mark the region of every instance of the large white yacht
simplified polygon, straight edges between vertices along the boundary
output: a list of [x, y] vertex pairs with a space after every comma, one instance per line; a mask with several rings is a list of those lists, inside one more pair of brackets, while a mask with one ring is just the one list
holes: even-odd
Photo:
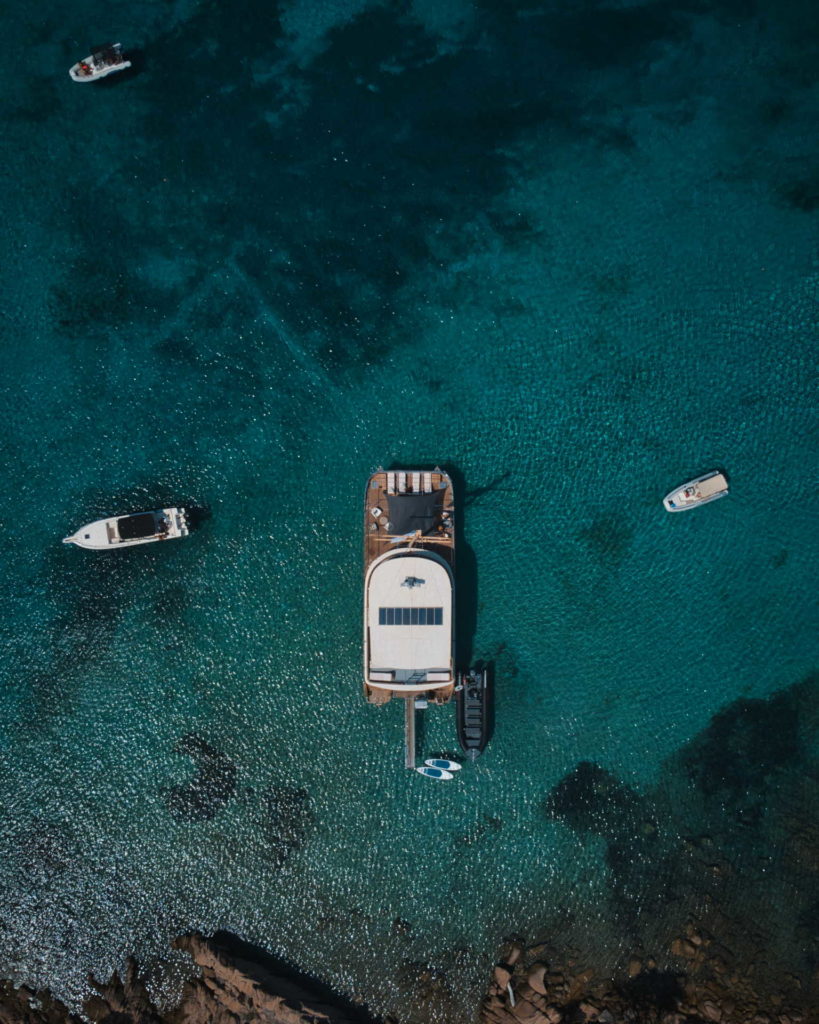
[[432, 471], [376, 471], [368, 481], [364, 512], [365, 569], [364, 592], [364, 693], [370, 703], [383, 704], [395, 697], [446, 703], [453, 695], [455, 682], [454, 663], [455, 607], [454, 570], [455, 540], [453, 490], [449, 476], [438, 468]]
[[98, 520], [80, 528], [76, 533], [63, 539], [63, 543], [70, 543], [85, 548], [96, 550], [109, 550], [182, 537], [188, 535], [189, 527], [185, 508], [172, 508], [163, 509]]

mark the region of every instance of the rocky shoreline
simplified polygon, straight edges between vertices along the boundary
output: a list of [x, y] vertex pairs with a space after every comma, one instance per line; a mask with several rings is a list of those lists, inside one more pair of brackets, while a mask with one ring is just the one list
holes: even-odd
[[179, 1005], [163, 1012], [154, 1003], [134, 961], [130, 959], [122, 978], [116, 972], [106, 984], [88, 979], [96, 993], [85, 1000], [81, 1015], [74, 1013], [47, 992], [36, 992], [24, 987], [16, 988], [8, 982], [0, 983], [0, 1024], [84, 1024], [84, 1019], [100, 1024], [263, 1024], [377, 1024], [364, 1007], [355, 1005], [326, 987], [233, 935], [223, 932], [209, 939], [197, 934], [184, 935], [174, 940], [174, 947], [189, 952], [199, 976], [186, 982]]
[[[689, 923], [683, 934], [673, 940], [661, 966], [654, 957], [632, 956], [620, 977], [602, 977], [575, 955], [565, 959], [546, 943], [530, 945], [515, 940], [506, 947], [494, 969], [489, 988], [480, 1008], [480, 1024], [660, 1024], [817, 1024], [819, 1020], [819, 992], [804, 993], [793, 976], [783, 977], [778, 992], [760, 994], [755, 990], [750, 973], [731, 961], [731, 955], [713, 936]], [[819, 989], [819, 970], [812, 988]]]
[[[672, 941], [660, 964], [653, 956], [631, 956], [620, 976], [606, 977], [584, 964], [578, 950], [559, 950], [547, 943], [509, 942], [494, 968], [489, 987], [477, 1013], [479, 1024], [698, 1024], [819, 1024], [817, 992], [805, 992], [787, 976], [776, 993], [761, 995], [755, 990], [751, 971], [743, 971], [713, 935], [689, 922], [683, 933]], [[172, 945], [190, 955], [198, 975], [185, 983], [179, 1004], [163, 1011], [156, 1006], [134, 961], [129, 959], [124, 975], [114, 974], [107, 984], [88, 979], [94, 990], [77, 1015], [48, 993], [0, 982], [0, 1024], [149, 1024], [399, 1024], [393, 1017], [380, 1022], [362, 1006], [355, 1004], [258, 948], [224, 931], [210, 938], [194, 933], [177, 938]], [[477, 1016], [467, 1010], [463, 1019], [466, 1024]], [[819, 969], [813, 987], [819, 987]]]

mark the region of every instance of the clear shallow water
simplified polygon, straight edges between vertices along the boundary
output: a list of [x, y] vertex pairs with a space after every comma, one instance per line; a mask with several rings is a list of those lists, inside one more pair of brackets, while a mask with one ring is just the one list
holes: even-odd
[[[816, 667], [815, 432], [816, 295], [815, 54], [806, 44], [807, 8], [783, 4], [739, 20], [730, 5], [595, 5], [568, 14], [548, 5], [300, 3], [226, 10], [195, 4], [18, 12], [7, 33], [37, 61], [9, 84], [3, 200], [4, 418], [3, 608], [1, 972], [78, 999], [89, 970], [102, 977], [135, 952], [167, 994], [175, 987], [168, 938], [186, 929], [232, 928], [382, 1010], [459, 1021], [477, 1002], [498, 943], [511, 929], [576, 944], [605, 966], [641, 944], [656, 950], [689, 914], [709, 916], [740, 936], [748, 914], [771, 961], [809, 972], [816, 950], [804, 923], [819, 897], [811, 870], [816, 738], [810, 674]], [[497, 731], [486, 756], [448, 788], [403, 771], [401, 707], [368, 708], [360, 697], [360, 498], [369, 471], [391, 462], [448, 465], [464, 479], [462, 577], [478, 594], [463, 649], [497, 661]], [[91, 517], [168, 502], [205, 506], [211, 514], [188, 542], [105, 558], [61, 546], [58, 539]], [[143, 48], [141, 73], [83, 90], [64, 71], [99, 36]], [[673, 484], [716, 464], [730, 472], [732, 497], [686, 517], [664, 515], [658, 501]], [[456, 750], [452, 712], [426, 715], [423, 755]], [[728, 864], [716, 886], [690, 837], [710, 836], [708, 861]], [[577, 780], [555, 818], [543, 802], [566, 777]], [[576, 770], [584, 761], [611, 773], [596, 785]]]

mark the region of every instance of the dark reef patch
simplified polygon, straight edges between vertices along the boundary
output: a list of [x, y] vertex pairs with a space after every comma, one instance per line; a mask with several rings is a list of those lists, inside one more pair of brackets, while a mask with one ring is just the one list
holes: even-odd
[[647, 969], [623, 982], [621, 988], [623, 995], [634, 1009], [645, 1013], [674, 1011], [684, 996], [684, 990], [680, 980], [685, 976], [681, 972], [661, 971], [654, 969]]
[[500, 818], [484, 814], [480, 820], [464, 832], [457, 834], [452, 841], [454, 847], [471, 847], [487, 836], [501, 831], [503, 823]]
[[782, 193], [786, 201], [793, 207], [803, 212], [812, 213], [819, 209], [819, 176], [801, 180], [783, 189]]
[[788, 549], [783, 548], [772, 557], [771, 562], [772, 566], [777, 569], [782, 568], [787, 563], [789, 555]]
[[695, 783], [706, 798], [718, 797], [743, 806], [754, 793], [763, 795], [767, 778], [777, 770], [795, 766], [801, 758], [799, 726], [800, 688], [794, 688], [775, 695], [767, 700], [739, 700], [715, 715], [707, 729], [690, 744], [682, 758], [689, 778]]
[[631, 825], [638, 815], [641, 802], [637, 794], [619, 781], [614, 774], [591, 762], [583, 761], [568, 775], [552, 789], [544, 804], [544, 812], [550, 817], [563, 820], [575, 830], [602, 835], [610, 835], [623, 827]]
[[171, 787], [164, 795], [167, 808], [177, 821], [199, 821], [212, 819], [235, 793], [238, 772], [235, 763], [194, 733], [188, 733], [179, 740], [174, 748], [174, 752], [188, 756], [194, 761], [195, 775], [189, 782]]
[[599, 561], [603, 562], [608, 567], [620, 564], [627, 555], [634, 533], [633, 529], [620, 515], [608, 514], [595, 519], [590, 525], [578, 531], [578, 536]]
[[265, 816], [265, 830], [272, 852], [275, 866], [280, 866], [291, 851], [300, 849], [313, 822], [313, 816], [309, 794], [306, 789], [286, 786], [271, 786], [262, 793], [262, 798]]
[[[272, 319], [324, 373], [348, 375], [386, 359], [394, 347], [411, 342], [418, 325], [419, 305], [411, 287], [436, 267], [439, 289], [457, 289], [457, 277], [446, 268], [496, 239], [513, 248], [542, 238], [542, 229], [525, 210], [509, 209], [503, 197], [517, 168], [510, 146], [535, 134], [623, 151], [636, 146], [623, 112], [630, 97], [626, 77], [657, 41], [676, 39], [690, 31], [675, 10], [662, 6], [564, 13], [533, 8], [531, 17], [512, 16], [505, 5], [486, 4], [476, 7], [474, 27], [445, 45], [398, 6], [371, 7], [329, 32], [310, 60], [295, 60], [278, 16], [240, 3], [240, 12], [214, 7], [199, 10], [151, 44], [154, 66], [172, 62], [182, 39], [212, 39], [215, 62], [241, 52], [245, 63], [228, 90], [214, 93], [204, 72], [192, 67], [172, 96], [147, 74], [138, 81], [149, 110], [143, 144], [164, 140], [147, 161], [162, 176], [183, 172], [190, 201], [169, 204], [160, 197], [139, 222], [125, 225], [126, 233], [146, 239], [185, 237], [196, 262], [231, 268], [252, 290], [257, 317]], [[101, 312], [119, 313], [118, 278], [124, 267], [106, 268], [96, 286], [79, 301], [102, 302]], [[615, 81], [610, 103], [589, 108], [582, 85], [602, 68], [612, 68]], [[70, 282], [60, 293], [61, 319], [73, 323]], [[254, 218], [235, 230], [232, 210], [252, 203]], [[181, 296], [152, 293], [146, 307], [163, 308]], [[190, 351], [159, 342], [175, 361], [191, 360]], [[140, 320], [155, 315], [148, 309], [128, 309], [128, 316]], [[475, 231], [463, 229], [475, 222], [476, 210], [485, 211]], [[215, 131], [223, 144], [209, 145]], [[193, 305], [184, 318], [196, 318]]]
[[666, 761], [656, 785], [640, 794], [601, 766], [583, 761], [548, 793], [543, 808], [548, 817], [563, 821], [581, 836], [599, 836], [604, 842], [609, 878], [605, 919], [638, 950], [671, 951], [625, 984], [624, 996], [647, 1011], [665, 1011], [681, 997], [677, 988], [679, 956], [696, 956], [696, 946], [677, 938], [695, 922], [709, 943], [707, 955], [727, 978], [732, 971], [742, 970], [745, 984], [761, 994], [778, 992], [784, 976], [793, 980], [790, 995], [803, 991], [808, 1000], [819, 961], [819, 934], [813, 925], [819, 893], [819, 761], [819, 677], [813, 675], [765, 700], [737, 700], [714, 716], [708, 727]]

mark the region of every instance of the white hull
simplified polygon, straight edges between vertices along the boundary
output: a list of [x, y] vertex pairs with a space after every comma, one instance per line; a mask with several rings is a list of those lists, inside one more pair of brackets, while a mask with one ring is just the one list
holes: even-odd
[[[186, 536], [189, 532], [185, 509], [173, 507], [149, 512], [108, 518], [95, 521], [81, 528], [74, 534], [63, 539], [63, 543], [68, 543], [92, 550], [110, 550], [167, 540]], [[144, 521], [150, 516], [154, 517], [154, 531], [140, 536], [129, 536], [128, 524], [137, 521]]]
[[664, 507], [670, 512], [678, 512], [687, 510], [718, 499], [727, 495], [729, 491], [728, 481], [722, 473], [715, 470], [689, 482], [669, 493], [663, 500]]
[[131, 62], [122, 57], [120, 48], [121, 44], [117, 43], [111, 47], [99, 53], [90, 55], [77, 63], [70, 68], [69, 74], [73, 81], [80, 82], [89, 82], [98, 80], [118, 71], [131, 67]]

